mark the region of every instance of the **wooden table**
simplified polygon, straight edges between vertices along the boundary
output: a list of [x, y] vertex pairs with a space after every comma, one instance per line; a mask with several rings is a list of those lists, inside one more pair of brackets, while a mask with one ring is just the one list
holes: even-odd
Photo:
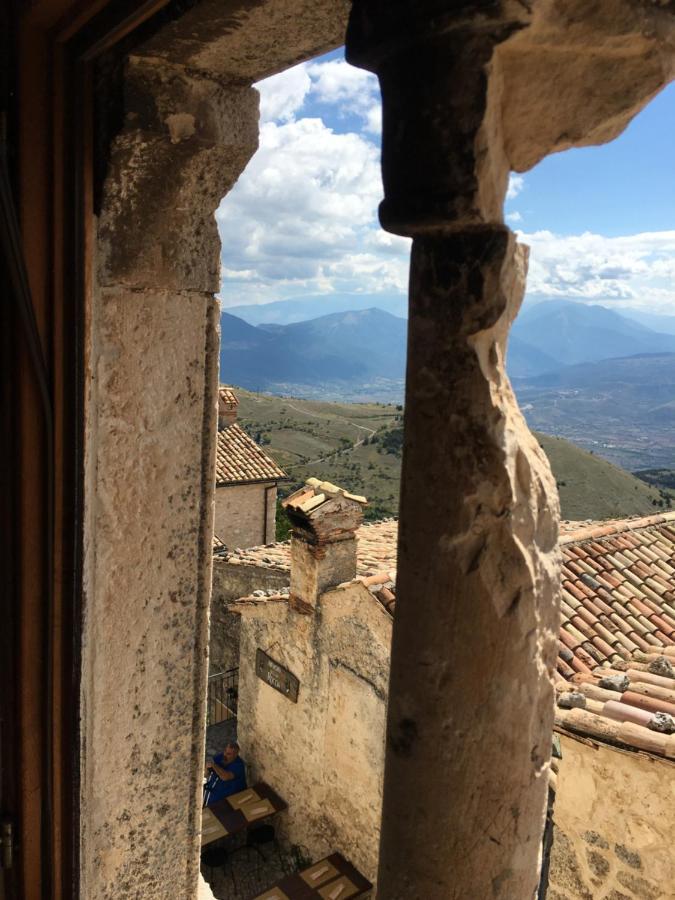
[[259, 782], [243, 791], [233, 794], [202, 810], [202, 847], [223, 837], [239, 833], [281, 811], [287, 808], [287, 804], [265, 782]]
[[271, 888], [256, 896], [255, 900], [346, 900], [362, 896], [372, 888], [372, 884], [350, 863], [339, 853], [334, 853], [307, 868], [287, 876], [280, 880]]

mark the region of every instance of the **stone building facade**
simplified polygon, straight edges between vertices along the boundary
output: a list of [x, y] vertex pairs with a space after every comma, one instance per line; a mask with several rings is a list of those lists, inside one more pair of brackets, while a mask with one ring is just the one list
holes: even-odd
[[[392, 629], [392, 611], [387, 609], [387, 583], [391, 588], [396, 574], [388, 572], [372, 578], [356, 578], [356, 529], [361, 519], [361, 500], [327, 483], [314, 482], [284, 501], [294, 524], [291, 546], [290, 586], [282, 593], [241, 599], [230, 607], [241, 620], [238, 739], [253, 776], [270, 782], [288, 803], [288, 812], [279, 820], [283, 838], [316, 858], [338, 849], [372, 880], [376, 879], [384, 770], [386, 701]], [[297, 702], [270, 686], [257, 672], [257, 655], [262, 651], [299, 680]], [[380, 596], [373, 591], [377, 579]]]
[[[291, 550], [290, 540], [252, 548], [230, 551], [220, 546], [213, 555], [213, 565], [210, 643], [210, 665], [212, 671], [222, 671], [239, 665], [241, 618], [239, 614], [239, 598], [251, 596], [255, 590], [269, 595], [288, 594], [290, 587]], [[397, 523], [393, 518], [380, 522], [361, 525], [357, 530], [357, 546], [356, 575], [366, 577], [380, 570], [395, 571], [396, 562], [396, 545]]]
[[554, 837], [551, 854], [547, 900], [666, 900], [673, 895], [675, 880], [675, 862], [672, 851], [673, 813], [675, 802], [675, 762], [632, 748], [619, 748], [589, 735], [583, 736], [569, 732], [561, 735], [562, 758], [558, 764], [554, 810]]
[[[229, 588], [256, 585], [256, 593], [222, 604], [224, 615], [239, 621], [240, 657], [240, 738], [254, 775], [271, 782], [290, 800], [281, 833], [286, 841], [303, 845], [315, 856], [337, 849], [350, 855], [371, 879], [376, 876], [384, 762], [384, 728], [390, 665], [390, 643], [396, 604], [396, 534], [393, 521], [361, 527], [351, 536], [360, 516], [354, 508], [346, 548], [344, 521], [331, 527], [329, 496], [336, 486], [313, 481], [286, 501], [296, 512], [292, 542], [248, 550], [220, 560]], [[546, 778], [552, 792], [553, 840], [541, 896], [553, 900], [666, 900], [675, 875], [669, 835], [675, 824], [675, 604], [671, 585], [675, 579], [675, 512], [594, 524], [564, 523], [561, 544], [563, 559], [563, 610], [555, 675], [558, 704], [556, 726], [563, 751]], [[256, 673], [256, 653], [262, 648], [301, 681], [297, 705], [270, 687]], [[349, 558], [349, 567], [335, 569], [334, 559]], [[312, 523], [312, 508], [323, 513], [321, 523]], [[470, 724], [466, 730], [467, 753], [472, 745]]]
[[236, 422], [238, 401], [233, 388], [221, 386], [219, 390], [217, 443], [216, 448], [216, 476], [214, 534], [229, 548], [244, 548], [265, 544], [275, 539], [277, 488], [278, 482], [286, 479], [285, 473], [276, 463]]

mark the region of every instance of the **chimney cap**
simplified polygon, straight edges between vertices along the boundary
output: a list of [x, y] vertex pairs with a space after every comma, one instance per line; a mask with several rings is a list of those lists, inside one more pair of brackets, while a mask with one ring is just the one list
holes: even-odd
[[296, 512], [308, 517], [312, 515], [320, 507], [333, 501], [337, 498], [342, 497], [354, 505], [363, 506], [367, 505], [366, 497], [350, 493], [345, 489], [326, 481], [321, 481], [314, 477], [307, 479], [304, 486], [299, 489], [282, 501], [282, 506], [290, 512]]
[[363, 520], [362, 508], [368, 503], [365, 497], [353, 494], [331, 483], [314, 478], [309, 478], [304, 486], [282, 501], [282, 505], [287, 511], [295, 535], [313, 543], [327, 543], [351, 537]]
[[228, 386], [220, 385], [218, 392], [218, 430], [222, 431], [235, 423], [237, 419], [238, 400], [232, 388]]
[[239, 402], [231, 386], [220, 385], [218, 394], [219, 400], [219, 408], [236, 411]]

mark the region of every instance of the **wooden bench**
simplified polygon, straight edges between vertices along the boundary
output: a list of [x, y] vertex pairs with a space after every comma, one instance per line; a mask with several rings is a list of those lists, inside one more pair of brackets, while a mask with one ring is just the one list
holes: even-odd
[[309, 867], [284, 877], [273, 886], [257, 896], [254, 900], [346, 900], [363, 896], [372, 889], [372, 884], [349, 862], [339, 853], [333, 853]]
[[287, 809], [287, 804], [265, 782], [259, 782], [240, 792], [233, 794], [202, 810], [201, 846], [203, 847], [223, 837], [239, 833], [281, 811]]

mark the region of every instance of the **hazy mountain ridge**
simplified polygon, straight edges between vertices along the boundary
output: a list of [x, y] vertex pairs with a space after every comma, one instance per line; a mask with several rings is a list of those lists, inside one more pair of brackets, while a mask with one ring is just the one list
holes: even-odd
[[[402, 396], [405, 365], [407, 321], [375, 308], [331, 314], [310, 320], [284, 325], [265, 323], [255, 327], [228, 313], [221, 314], [221, 380], [239, 384], [253, 390], [308, 394], [342, 397], [350, 389], [362, 391], [372, 384], [371, 399]], [[292, 390], [304, 386], [302, 391]]]
[[312, 297], [288, 299], [265, 304], [252, 304], [223, 307], [224, 312], [242, 319], [252, 325], [272, 324], [277, 325], [288, 325], [336, 313], [376, 308], [400, 318], [406, 318], [408, 305], [407, 296], [390, 292], [384, 292], [375, 294], [331, 294]]
[[675, 468], [675, 432], [673, 428], [675, 393], [675, 354], [640, 354], [634, 356], [579, 364], [527, 379], [521, 379], [515, 384], [518, 400], [530, 426], [552, 434], [560, 435], [604, 457], [628, 470], [647, 468]]
[[[563, 436], [627, 469], [675, 467], [675, 356], [662, 348], [675, 349], [675, 336], [656, 332], [609, 309], [553, 301], [525, 309], [514, 325], [507, 353], [507, 367], [529, 425], [548, 433]], [[222, 315], [221, 379], [255, 390], [322, 400], [403, 402], [407, 321], [376, 308], [343, 311], [291, 324], [266, 323], [254, 326], [225, 311]], [[563, 366], [560, 356], [593, 358]], [[604, 354], [622, 351], [623, 355], [606, 358]]]
[[[276, 374], [266, 367], [263, 387], [270, 381], [287, 387], [296, 376], [297, 366], [292, 363], [299, 349], [292, 339], [291, 325], [303, 326], [295, 334], [305, 342], [299, 356], [311, 356], [317, 363], [326, 350], [320, 347], [312, 352], [307, 343], [312, 340], [322, 342], [328, 339], [330, 329], [347, 322], [346, 318], [355, 312], [367, 313], [371, 320], [379, 311], [397, 320], [399, 329], [394, 336], [389, 329], [382, 336], [394, 339], [387, 353], [382, 341], [376, 340], [371, 350], [370, 336], [356, 326], [350, 334], [343, 332], [343, 345], [337, 354], [346, 357], [343, 372], [335, 374], [335, 368], [319, 366], [310, 374], [325, 392], [327, 379], [336, 378], [342, 385], [364, 375], [402, 380], [405, 369], [404, 321], [407, 311], [405, 298], [394, 294], [371, 294], [367, 295], [342, 295], [281, 301], [265, 305], [232, 307], [223, 311], [223, 317], [231, 316], [277, 337], [280, 343], [277, 350], [270, 344], [277, 369]], [[632, 312], [643, 321], [608, 308], [560, 300], [552, 300], [525, 307], [514, 323], [509, 340], [507, 366], [512, 379], [528, 378], [577, 364], [645, 353], [675, 353], [675, 318]], [[360, 366], [359, 353], [350, 353], [350, 340], [357, 348], [370, 350], [374, 358]], [[649, 321], [661, 325], [662, 331], [649, 327]], [[377, 371], [377, 365], [385, 365], [386, 370]], [[304, 379], [303, 384], [311, 385], [311, 379]], [[234, 375], [237, 361], [232, 359]]]
[[[566, 301], [549, 301], [525, 309], [520, 313], [511, 330], [510, 343], [518, 341], [519, 355], [515, 360], [510, 358], [511, 350], [507, 356], [507, 366], [512, 377], [529, 376], [576, 364], [646, 353], [675, 352], [675, 335], [657, 332], [640, 323], [602, 306], [592, 306]], [[546, 361], [538, 362], [538, 355], [542, 353], [556, 362], [554, 367], [547, 365]], [[530, 363], [528, 372], [523, 365], [523, 360]]]

